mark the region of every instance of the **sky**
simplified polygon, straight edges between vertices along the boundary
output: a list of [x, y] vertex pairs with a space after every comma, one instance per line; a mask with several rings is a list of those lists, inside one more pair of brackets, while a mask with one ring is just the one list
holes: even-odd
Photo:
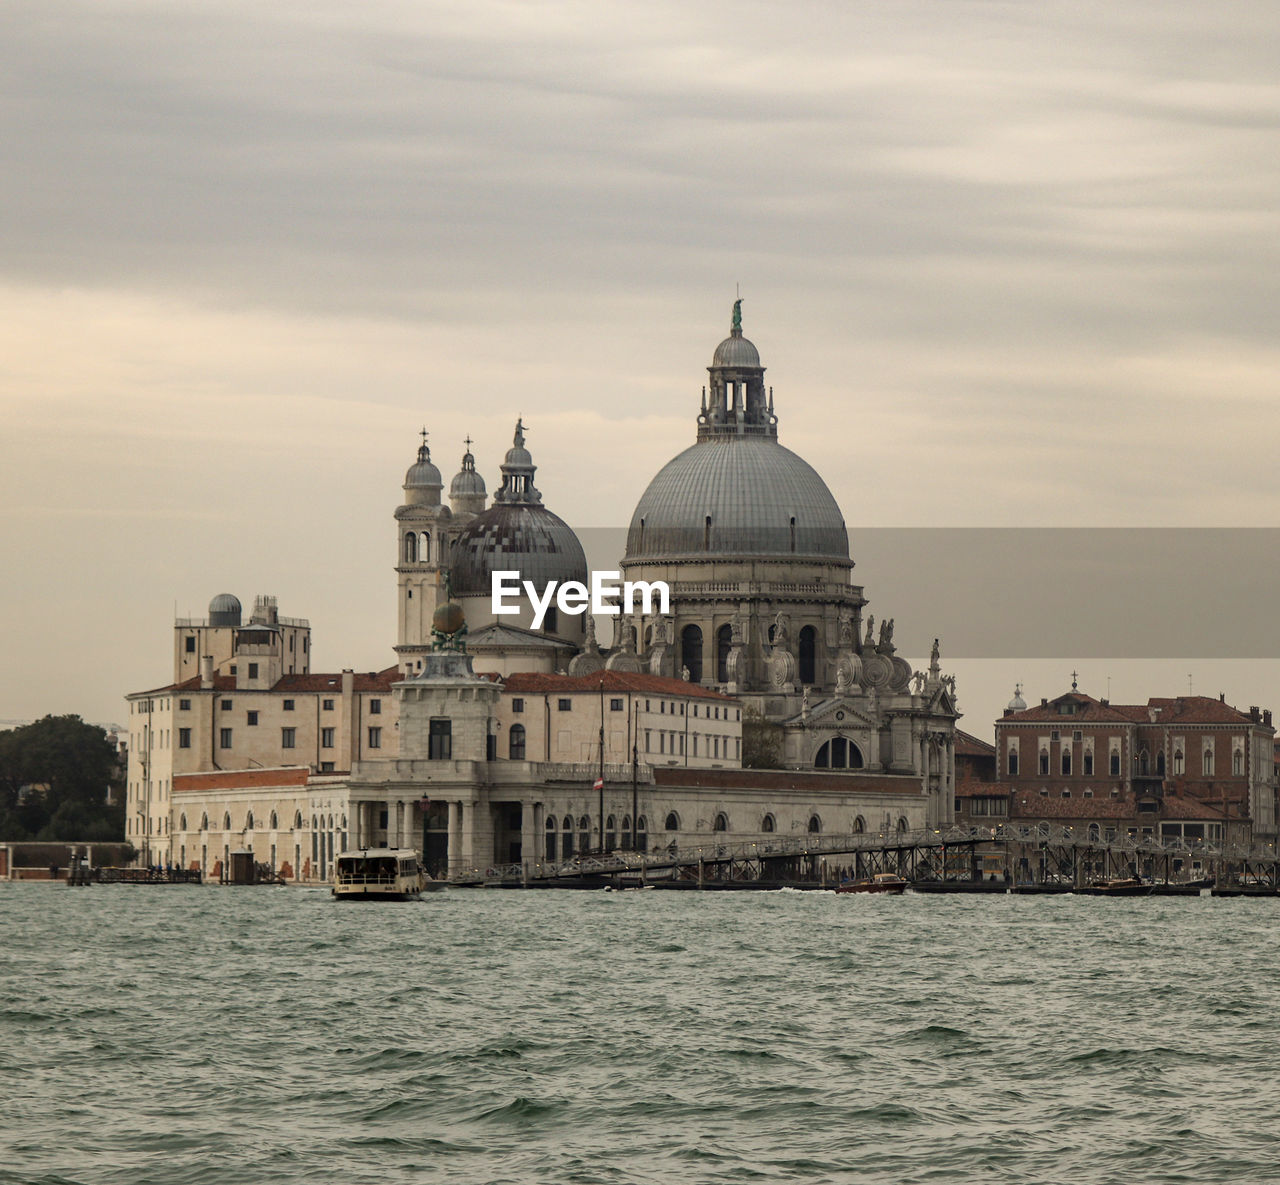
[[[491, 490], [516, 417], [523, 416], [546, 504], [578, 528], [623, 528], [651, 475], [692, 440], [700, 389], [736, 293], [776, 394], [781, 439], [825, 476], [853, 533], [890, 528], [1273, 528], [1280, 524], [1280, 471], [1274, 462], [1280, 346], [1280, 10], [1261, 4], [1049, 2], [538, 3], [131, 3], [10, 0], [0, 12], [0, 573], [0, 720], [71, 711], [98, 722], [125, 718], [123, 694], [168, 681], [173, 615], [203, 615], [214, 593], [277, 594], [283, 614], [311, 619], [317, 668], [382, 669], [394, 658], [394, 510], [423, 425], [447, 481], [469, 436]], [[1032, 698], [1061, 693], [1078, 667], [1082, 689], [1121, 700], [1195, 690], [1280, 708], [1280, 665], [1267, 656], [1159, 662], [1085, 653], [948, 658], [968, 728], [984, 736], [1018, 679]], [[858, 565], [873, 611], [893, 613], [893, 554]], [[1003, 580], [988, 595], [1013, 618], [1033, 611]], [[924, 662], [932, 626], [918, 619], [897, 626]], [[1216, 611], [1188, 591], [1189, 622]]]

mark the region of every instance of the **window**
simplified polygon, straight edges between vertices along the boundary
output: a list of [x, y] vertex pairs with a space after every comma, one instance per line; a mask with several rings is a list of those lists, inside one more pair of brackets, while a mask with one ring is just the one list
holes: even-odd
[[371, 699], [369, 702], [369, 714], [381, 714], [381, 699]]
[[[681, 633], [681, 666], [689, 671], [689, 682], [697, 684], [702, 682], [702, 631], [698, 625], [687, 625]], [[648, 710], [648, 702], [645, 709]]]
[[571, 698], [559, 698], [557, 702], [557, 711], [570, 711], [572, 706]]
[[579, 851], [584, 853], [590, 850], [590, 821], [588, 815], [583, 815], [578, 819], [579, 833]]
[[645, 850], [647, 842], [647, 821], [645, 816], [641, 815], [637, 817], [635, 829], [635, 849], [641, 851]]
[[292, 727], [283, 727], [281, 743], [283, 749], [291, 749], [295, 747], [296, 739], [296, 729]]
[[520, 697], [514, 697], [511, 702], [511, 709], [514, 714], [519, 714], [524, 712], [524, 699]]
[[283, 702], [283, 711], [291, 711], [295, 710], [295, 701], [292, 699], [285, 699]]
[[1092, 750], [1087, 750], [1083, 756], [1083, 772], [1085, 776], [1092, 776], [1094, 771], [1094, 756]]
[[1015, 751], [1010, 751], [1008, 755], [1008, 772], [1010, 776], [1017, 776], [1019, 771], [1018, 767], [1019, 761], [1019, 754]]
[[232, 710], [233, 704], [231, 699], [222, 699], [220, 704], [221, 710], [228, 711]]
[[1232, 770], [1233, 776], [1240, 777], [1243, 772], [1243, 754], [1239, 749], [1233, 752], [1233, 763]]
[[1039, 774], [1046, 777], [1049, 773], [1049, 755], [1047, 750], [1042, 750], [1039, 755]]
[[253, 662], [248, 664], [248, 679], [257, 679], [259, 676], [259, 663]]
[[320, 769], [322, 773], [330, 773], [335, 771], [335, 763], [331, 761], [322, 761], [320, 764]]
[[257, 710], [251, 710], [247, 712], [247, 724], [250, 726], [257, 726], [259, 714]]
[[776, 828], [776, 822], [775, 818], [771, 813], [767, 813], [763, 818], [761, 828], [762, 832], [769, 833], [775, 832]]
[[179, 699], [179, 711], [189, 711], [191, 707], [191, 703], [190, 699]]
[[546, 821], [545, 858], [553, 862], [556, 858], [558, 832], [556, 819], [550, 816]]
[[1064, 749], [1061, 754], [1061, 772], [1062, 776], [1070, 776], [1072, 771], [1072, 755], [1070, 749]]
[[680, 821], [676, 812], [669, 812], [664, 823], [664, 829], [669, 832], [679, 831], [680, 827]]
[[523, 725], [517, 724], [511, 727], [509, 734], [509, 759], [523, 761], [526, 754], [526, 731]]
[[230, 728], [222, 728], [220, 731], [220, 748], [229, 750], [232, 746], [233, 730]]
[[178, 748], [182, 749], [189, 749], [191, 746], [191, 734], [192, 730], [189, 728], [181, 728], [178, 730], [179, 742]]
[[371, 749], [377, 749], [381, 747], [381, 735], [382, 729], [378, 726], [370, 726], [368, 729], [368, 747]]
[[562, 850], [562, 855], [566, 858], [571, 857], [574, 853], [573, 821], [571, 817], [565, 815], [562, 825], [563, 829]]
[[245, 830], [253, 830], [255, 825], [254, 816], [251, 809], [246, 816]]
[[326, 727], [321, 729], [321, 748], [333, 748], [335, 741], [335, 729], [332, 727]]
[[610, 698], [610, 711], [619, 712], [623, 710], [623, 698]]
[[334, 710], [334, 699], [324, 699], [322, 702], [322, 710], [326, 711], [330, 711]]
[[727, 832], [728, 828], [727, 814], [720, 812], [715, 817], [713, 828], [714, 832]]
[[819, 817], [815, 814], [810, 817], [808, 822], [807, 829], [810, 834], [817, 834], [821, 832], [821, 822]]
[[231, 820], [229, 812], [224, 812], [223, 827], [223, 831], [231, 831]]
[[1117, 777], [1120, 775], [1120, 755], [1118, 751], [1113, 751], [1110, 755], [1109, 770], [1110, 768], [1110, 776]]
[[864, 761], [859, 748], [855, 743], [843, 737], [835, 737], [821, 745], [815, 757], [814, 767], [820, 769], [860, 769], [864, 767]]
[[194, 654], [196, 649], [196, 640], [194, 636], [186, 636], [184, 642], [185, 652], [189, 654]]
[[1203, 769], [1203, 775], [1207, 777], [1214, 775], [1214, 752], [1212, 748], [1206, 748], [1203, 753], [1202, 763]]
[[798, 643], [798, 673], [800, 684], [809, 685], [816, 683], [816, 631], [813, 626], [806, 626], [799, 632]]
[[613, 815], [609, 815], [606, 820], [606, 829], [604, 851], [612, 851], [616, 850], [616, 836], [617, 832], [616, 817]]
[[429, 722], [429, 759], [438, 760], [451, 760], [451, 720], [447, 718], [432, 718]]

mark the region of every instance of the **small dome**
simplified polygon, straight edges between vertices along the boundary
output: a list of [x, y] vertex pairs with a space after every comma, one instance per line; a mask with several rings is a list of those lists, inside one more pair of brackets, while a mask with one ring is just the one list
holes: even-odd
[[516, 446], [508, 450], [504, 462], [505, 466], [525, 468], [534, 466], [530, 452], [522, 446]]
[[242, 606], [237, 597], [229, 593], [222, 593], [215, 596], [209, 604], [209, 622], [211, 627], [240, 627], [242, 620]]
[[425, 445], [419, 448], [418, 459], [407, 471], [404, 485], [406, 489], [423, 488], [431, 488], [440, 489], [444, 486], [439, 469], [430, 460], [429, 451]]
[[749, 368], [759, 368], [761, 364], [758, 350], [752, 342], [743, 337], [740, 329], [735, 331], [718, 345], [713, 356], [712, 367]]
[[460, 471], [453, 477], [450, 487], [450, 498], [475, 496], [485, 497], [487, 492], [483, 477], [476, 471], [474, 457], [469, 449], [463, 457]]
[[1007, 705], [1007, 709], [1011, 711], [1021, 711], [1026, 710], [1027, 705], [1021, 694], [1021, 686], [1019, 683], [1015, 689], [1015, 695]]
[[454, 595], [490, 595], [493, 571], [518, 571], [522, 580], [530, 580], [541, 592], [551, 580], [588, 582], [588, 571], [584, 551], [572, 529], [555, 514], [540, 504], [520, 503], [498, 503], [474, 518], [460, 534], [454, 548], [452, 574]]

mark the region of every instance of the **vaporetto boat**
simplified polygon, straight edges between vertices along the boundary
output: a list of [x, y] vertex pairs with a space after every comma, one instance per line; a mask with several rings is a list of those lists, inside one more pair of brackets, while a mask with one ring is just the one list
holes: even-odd
[[372, 848], [341, 852], [336, 858], [332, 891], [334, 898], [352, 900], [406, 900], [417, 898], [424, 889], [438, 887], [425, 873], [413, 849]]

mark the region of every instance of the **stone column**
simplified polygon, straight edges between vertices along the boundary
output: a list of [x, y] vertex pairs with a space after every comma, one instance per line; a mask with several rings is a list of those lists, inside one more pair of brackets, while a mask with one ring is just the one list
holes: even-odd
[[535, 828], [535, 807], [531, 799], [525, 798], [521, 800], [521, 840], [522, 862], [526, 867], [536, 863], [538, 859], [537, 842], [538, 834]]
[[460, 871], [464, 867], [462, 851], [462, 803], [451, 799], [448, 804], [448, 861], [450, 872]]

